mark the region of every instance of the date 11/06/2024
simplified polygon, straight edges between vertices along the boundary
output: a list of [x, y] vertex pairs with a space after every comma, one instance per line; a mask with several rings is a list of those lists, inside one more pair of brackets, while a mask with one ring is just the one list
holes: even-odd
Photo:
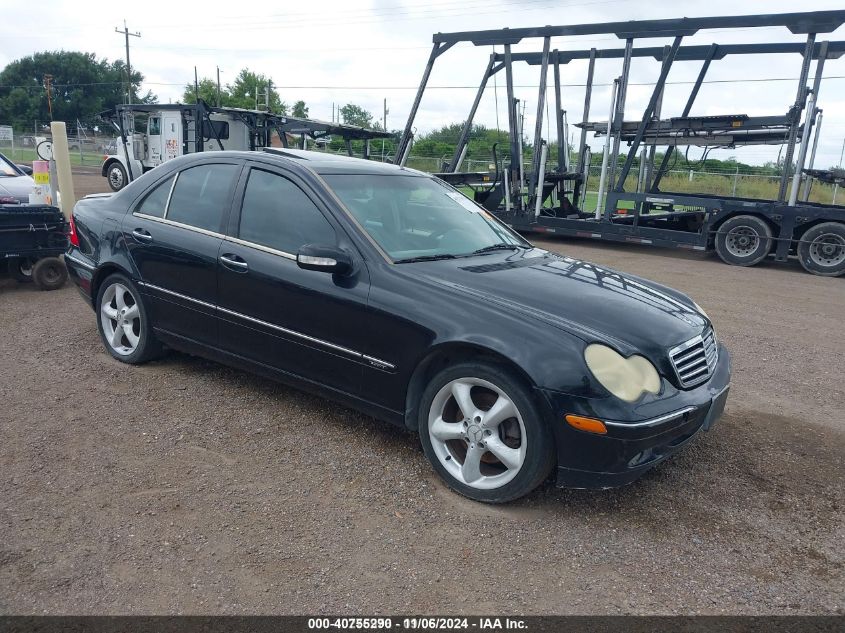
[[473, 618], [423, 617], [408, 617], [396, 620], [384, 617], [358, 617], [354, 618], [308, 618], [308, 630], [387, 630], [396, 629], [419, 630], [480, 630], [491, 631], [520, 630], [528, 627], [524, 620], [516, 618], [484, 617]]

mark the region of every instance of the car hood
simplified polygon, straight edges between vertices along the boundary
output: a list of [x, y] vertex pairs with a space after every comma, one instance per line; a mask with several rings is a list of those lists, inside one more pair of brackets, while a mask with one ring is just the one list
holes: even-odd
[[0, 195], [8, 195], [16, 197], [23, 202], [27, 202], [34, 186], [34, 180], [29, 176], [8, 176], [4, 177], [0, 177]]
[[613, 345], [623, 354], [643, 353], [654, 358], [665, 358], [666, 350], [701, 333], [709, 323], [693, 306], [693, 301], [681, 293], [664, 286], [587, 262], [536, 249], [517, 252], [459, 259], [396, 265], [404, 272], [431, 283], [450, 288], [469, 299], [498, 305], [502, 309], [513, 310], [571, 333], [588, 343], [599, 341]]

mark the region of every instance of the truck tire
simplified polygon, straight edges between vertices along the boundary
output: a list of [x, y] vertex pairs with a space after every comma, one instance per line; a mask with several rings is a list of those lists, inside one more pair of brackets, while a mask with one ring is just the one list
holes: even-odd
[[771, 229], [767, 223], [759, 217], [748, 215], [739, 215], [730, 218], [719, 226], [715, 239], [716, 252], [724, 262], [731, 265], [746, 266], [756, 265], [768, 255], [771, 249], [772, 239]]
[[33, 267], [33, 263], [31, 259], [27, 257], [15, 257], [9, 259], [8, 264], [9, 273], [12, 278], [21, 283], [31, 283], [33, 280], [32, 271]]
[[121, 163], [114, 161], [109, 166], [107, 170], [106, 177], [109, 185], [112, 190], [116, 192], [121, 190], [127, 184], [127, 175], [125, 170]]
[[68, 279], [68, 273], [63, 261], [56, 257], [46, 257], [37, 261], [32, 269], [32, 277], [37, 287], [41, 290], [55, 290], [62, 287]]
[[817, 275], [834, 277], [845, 274], [845, 224], [837, 222], [826, 222], [812, 227], [802, 236], [797, 248], [798, 257], [802, 266], [806, 271]]

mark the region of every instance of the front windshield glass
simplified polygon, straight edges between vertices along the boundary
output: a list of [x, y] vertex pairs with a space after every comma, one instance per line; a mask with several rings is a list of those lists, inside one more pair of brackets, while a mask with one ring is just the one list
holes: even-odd
[[407, 175], [325, 175], [325, 179], [345, 205], [367, 232], [389, 255], [395, 262], [411, 260], [467, 256], [480, 252], [529, 246], [524, 240], [494, 218], [486, 211], [455, 190], [431, 178]]
[[5, 156], [0, 155], [0, 176], [19, 176], [20, 174], [16, 168], [7, 160]]

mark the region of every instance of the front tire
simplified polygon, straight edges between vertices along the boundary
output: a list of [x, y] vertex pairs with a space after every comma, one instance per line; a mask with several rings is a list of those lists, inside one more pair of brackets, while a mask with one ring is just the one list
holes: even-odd
[[97, 295], [97, 308], [98, 330], [106, 350], [119, 361], [130, 364], [140, 364], [159, 356], [162, 349], [153, 332], [147, 310], [135, 285], [125, 275], [113, 274], [103, 281]]
[[506, 368], [494, 364], [466, 363], [446, 369], [435, 376], [423, 393], [419, 409], [419, 432], [424, 452], [434, 468], [450, 488], [474, 500], [490, 503], [504, 503], [521, 497], [531, 492], [548, 476], [554, 463], [554, 452], [552, 434], [524, 383]]
[[126, 169], [118, 162], [114, 162], [108, 167], [106, 176], [109, 185], [112, 190], [116, 192], [121, 190], [126, 185], [127, 179]]
[[839, 276], [845, 274], [845, 224], [834, 222], [826, 222], [810, 228], [802, 237], [797, 249], [798, 257], [803, 268], [810, 273], [823, 276]]
[[759, 217], [748, 215], [738, 215], [730, 218], [719, 226], [715, 241], [716, 252], [723, 261], [731, 265], [746, 266], [753, 266], [762, 261], [770, 253], [772, 241], [772, 234], [771, 229], [767, 223]]

